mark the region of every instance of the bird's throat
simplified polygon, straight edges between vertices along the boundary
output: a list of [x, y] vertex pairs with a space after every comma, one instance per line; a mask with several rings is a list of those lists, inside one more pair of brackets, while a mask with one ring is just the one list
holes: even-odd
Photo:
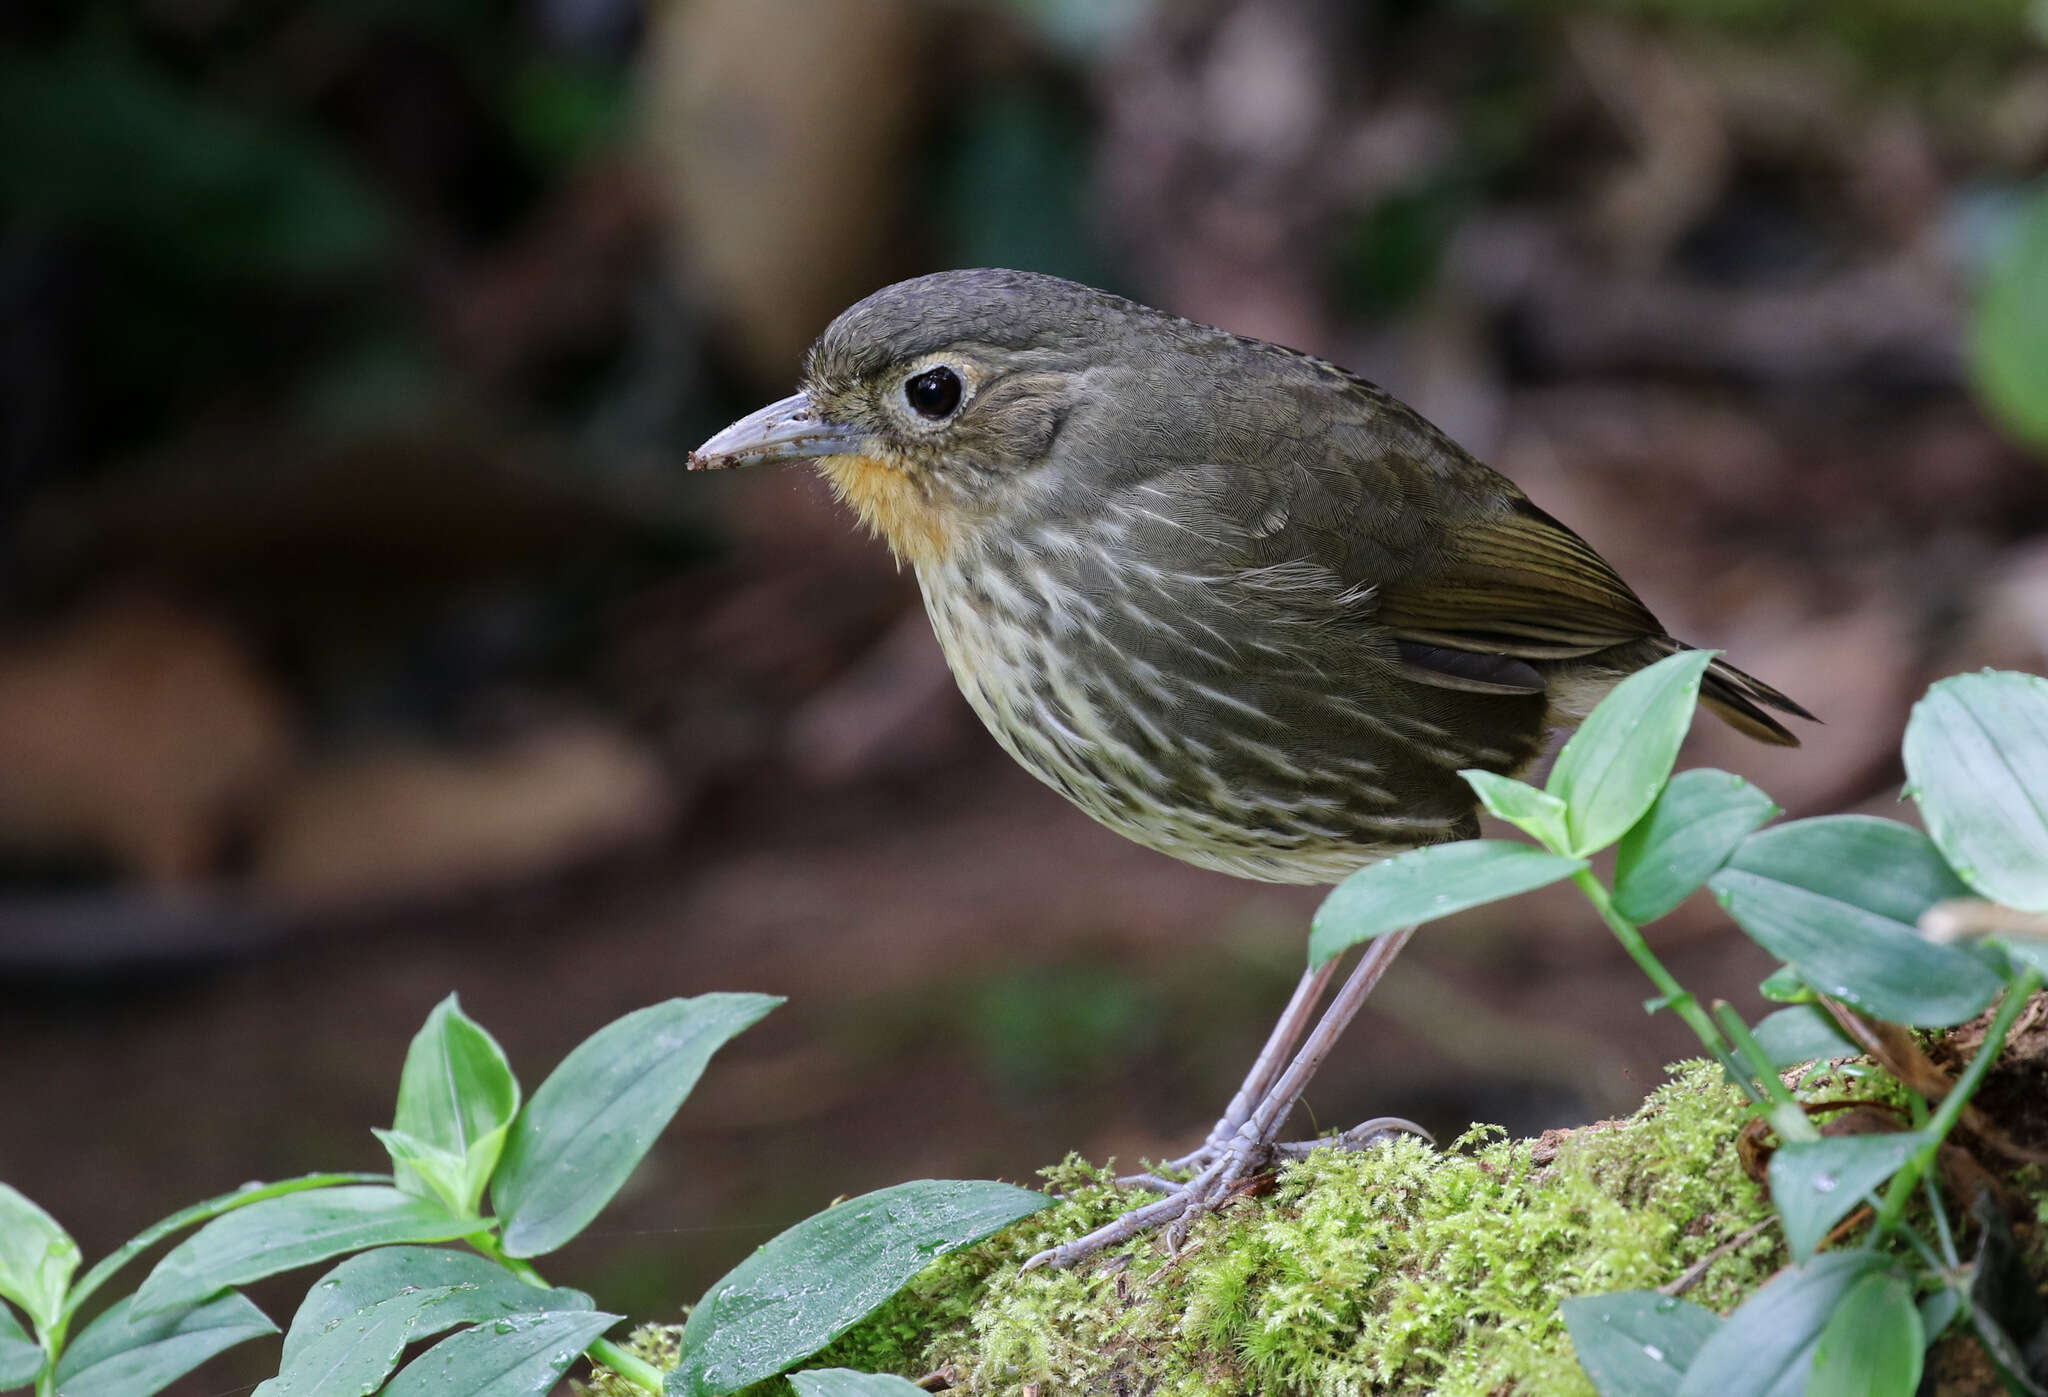
[[941, 561], [952, 551], [956, 530], [953, 516], [908, 470], [882, 457], [862, 454], [844, 454], [820, 458], [817, 465], [839, 496], [853, 508], [863, 523], [880, 536], [896, 556], [920, 566]]

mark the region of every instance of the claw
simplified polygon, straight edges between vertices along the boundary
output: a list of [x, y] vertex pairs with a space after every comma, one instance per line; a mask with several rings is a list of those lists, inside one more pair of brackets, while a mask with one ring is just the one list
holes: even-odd
[[1259, 1142], [1247, 1127], [1220, 1148], [1205, 1147], [1190, 1157], [1203, 1165], [1195, 1177], [1180, 1183], [1151, 1172], [1119, 1178], [1118, 1184], [1166, 1194], [1077, 1239], [1037, 1253], [1022, 1266], [1026, 1272], [1047, 1266], [1062, 1270], [1156, 1228], [1166, 1226], [1163, 1239], [1170, 1254], [1179, 1255], [1197, 1219], [1244, 1195], [1264, 1165], [1277, 1160], [1299, 1160], [1318, 1148], [1357, 1150], [1386, 1142], [1401, 1134], [1414, 1134], [1434, 1144], [1433, 1137], [1420, 1126], [1400, 1118], [1380, 1116], [1335, 1136], [1280, 1144]]

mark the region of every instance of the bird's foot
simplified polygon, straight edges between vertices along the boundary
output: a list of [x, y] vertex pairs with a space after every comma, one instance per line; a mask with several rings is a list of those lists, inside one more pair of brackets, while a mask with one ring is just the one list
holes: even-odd
[[1256, 1140], [1246, 1129], [1218, 1145], [1213, 1139], [1193, 1154], [1161, 1166], [1172, 1170], [1191, 1165], [1195, 1172], [1183, 1183], [1151, 1173], [1119, 1178], [1119, 1183], [1164, 1193], [1165, 1197], [1135, 1209], [1080, 1238], [1040, 1252], [1025, 1263], [1024, 1271], [1044, 1266], [1064, 1268], [1164, 1225], [1168, 1250], [1177, 1253], [1196, 1220], [1240, 1196], [1275, 1162], [1300, 1159], [1317, 1148], [1362, 1149], [1405, 1133], [1434, 1141], [1424, 1128], [1400, 1118], [1380, 1116], [1335, 1136], [1281, 1143]]
[[[1434, 1138], [1424, 1127], [1403, 1118], [1386, 1116], [1373, 1118], [1337, 1134], [1296, 1141], [1272, 1143], [1269, 1147], [1273, 1157], [1297, 1161], [1318, 1148], [1359, 1150], [1401, 1134], [1411, 1134], [1434, 1145]], [[1179, 1190], [1188, 1179], [1203, 1172], [1218, 1158], [1230, 1140], [1213, 1134], [1203, 1146], [1188, 1154], [1156, 1164], [1151, 1171], [1118, 1177], [1118, 1185], [1169, 1194]]]
[[1165, 1198], [1139, 1207], [1082, 1237], [1038, 1253], [1024, 1264], [1025, 1272], [1044, 1266], [1066, 1269], [1095, 1254], [1165, 1225], [1168, 1229], [1166, 1237], [1169, 1248], [1176, 1252], [1196, 1218], [1213, 1211], [1232, 1196], [1241, 1180], [1254, 1172], [1270, 1153], [1270, 1148], [1241, 1137], [1187, 1182], [1173, 1186]]

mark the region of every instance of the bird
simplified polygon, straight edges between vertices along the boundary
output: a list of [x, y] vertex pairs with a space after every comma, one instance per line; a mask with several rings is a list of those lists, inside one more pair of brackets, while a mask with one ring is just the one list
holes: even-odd
[[[914, 576], [958, 688], [997, 741], [1020, 764], [1107, 828], [1200, 868], [1272, 883], [1329, 884], [1397, 852], [1478, 836], [1476, 797], [1461, 770], [1521, 774], [1625, 676], [1684, 649], [1590, 544], [1389, 392], [1323, 358], [1232, 333], [1048, 274], [983, 268], [938, 272], [885, 286], [834, 317], [805, 355], [799, 391], [736, 421], [689, 455], [694, 471], [808, 461]], [[1306, 971], [1246, 1080], [1199, 1150], [1178, 1161], [1191, 1179], [1138, 1178], [1167, 1196], [1031, 1262], [1064, 1266], [1163, 1223], [1173, 1238], [1279, 1148], [1277, 1133], [1302, 1088], [1407, 938], [1400, 932], [1372, 943], [1317, 1023], [1337, 962]], [[1701, 704], [1753, 739], [1792, 747], [1798, 738], [1771, 713], [1813, 717], [1784, 694], [1716, 656], [1701, 681]]]

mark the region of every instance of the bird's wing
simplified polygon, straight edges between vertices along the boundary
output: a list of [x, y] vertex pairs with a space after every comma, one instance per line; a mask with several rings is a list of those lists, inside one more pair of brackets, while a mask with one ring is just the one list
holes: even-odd
[[1613, 569], [1581, 538], [1515, 491], [1496, 514], [1457, 522], [1447, 533], [1435, 567], [1401, 574], [1380, 586], [1377, 619], [1401, 639], [1421, 644], [1506, 654], [1528, 660], [1573, 658], [1664, 633], [1660, 624]]
[[1413, 411], [1372, 385], [1316, 360], [1305, 361], [1317, 372], [1312, 386], [1293, 380], [1291, 431], [1261, 441], [1239, 461], [1204, 468], [1209, 504], [1240, 529], [1246, 555], [1261, 564], [1310, 563], [1325, 571], [1337, 591], [1371, 597], [1358, 611], [1389, 634], [1412, 678], [1444, 687], [1489, 692], [1539, 692], [1544, 681], [1530, 663], [1574, 658], [1664, 634], [1663, 628], [1617, 573], [1580, 537], [1527, 499], [1513, 484], [1466, 453]]

